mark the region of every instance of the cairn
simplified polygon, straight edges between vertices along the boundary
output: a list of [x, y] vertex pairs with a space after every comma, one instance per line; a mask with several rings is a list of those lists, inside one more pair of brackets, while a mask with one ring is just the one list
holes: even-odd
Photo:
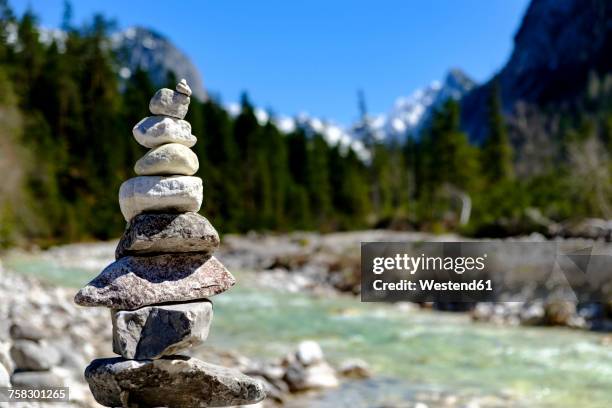
[[110, 308], [113, 328], [113, 351], [122, 357], [96, 359], [85, 369], [85, 376], [94, 397], [100, 404], [110, 407], [167, 407], [171, 408], [216, 407], [253, 404], [265, 398], [265, 392], [261, 383], [235, 370], [210, 364], [178, 353], [206, 341], [213, 316], [213, 304], [208, 298], [225, 291], [235, 284], [235, 277], [212, 255], [219, 245], [218, 233], [206, 218], [198, 214], [202, 201], [202, 179], [193, 176], [198, 170], [198, 158], [190, 148], [196, 143], [196, 137], [191, 134], [191, 125], [184, 120], [190, 101], [191, 90], [183, 78], [174, 91], [166, 88], [158, 90], [148, 106], [153, 115], [142, 120], [133, 128], [133, 134], [138, 143], [150, 149], [134, 166], [137, 176], [121, 184], [118, 202], [128, 225], [116, 249], [116, 260], [76, 294], [75, 303], [84, 306], [101, 306]]

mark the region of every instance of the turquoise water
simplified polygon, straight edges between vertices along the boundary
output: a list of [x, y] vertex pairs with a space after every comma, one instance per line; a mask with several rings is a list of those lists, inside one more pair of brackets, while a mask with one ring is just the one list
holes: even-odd
[[[333, 364], [347, 358], [358, 357], [367, 361], [377, 375], [374, 380], [347, 384], [337, 390], [311, 401], [305, 406], [316, 407], [351, 406], [373, 406], [383, 398], [410, 399], [422, 391], [456, 394], [504, 396], [511, 406], [567, 407], [612, 407], [612, 346], [602, 344], [603, 335], [563, 329], [499, 327], [469, 322], [466, 316], [423, 311], [405, 311], [390, 305], [360, 303], [357, 299], [346, 297], [315, 297], [303, 294], [291, 294], [258, 287], [256, 274], [237, 273], [238, 285], [230, 291], [215, 297], [215, 318], [209, 342], [218, 348], [236, 350], [248, 356], [275, 358], [293, 350], [298, 342], [305, 339], [317, 340]], [[6, 266], [18, 272], [40, 276], [57, 283], [73, 286], [84, 284], [98, 272], [82, 268], [59, 266], [49, 259], [32, 256], [17, 256], [3, 260]], [[366, 404], [354, 403], [355, 399]]]

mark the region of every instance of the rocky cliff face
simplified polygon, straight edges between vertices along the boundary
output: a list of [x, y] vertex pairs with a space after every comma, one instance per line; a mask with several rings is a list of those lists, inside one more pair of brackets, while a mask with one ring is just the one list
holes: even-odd
[[207, 98], [200, 72], [185, 53], [175, 46], [171, 41], [155, 31], [141, 27], [132, 27], [112, 35], [112, 46], [117, 52], [121, 66], [120, 73], [123, 77], [127, 77], [139, 67], [148, 72], [155, 86], [162, 86], [166, 84], [168, 72], [174, 72], [178, 78], [185, 78], [190, 85], [194, 96], [201, 100]]
[[[574, 101], [585, 88], [588, 77], [592, 72], [600, 73], [612, 71], [612, 3], [608, 0], [533, 0], [529, 6], [514, 39], [514, 49], [508, 61], [498, 74], [502, 93], [503, 106], [506, 113], [512, 115], [518, 102], [542, 107], [548, 105], [566, 105]], [[464, 128], [470, 133], [472, 140], [480, 141], [485, 137], [486, 101], [491, 82], [477, 88], [465, 97], [462, 103]]]

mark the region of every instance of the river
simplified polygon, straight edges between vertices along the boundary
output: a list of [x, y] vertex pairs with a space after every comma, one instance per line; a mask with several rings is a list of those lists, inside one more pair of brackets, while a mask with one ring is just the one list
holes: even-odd
[[[299, 341], [309, 338], [318, 341], [334, 366], [344, 359], [358, 357], [368, 362], [376, 374], [372, 379], [346, 382], [337, 390], [297, 399], [289, 403], [290, 407], [330, 408], [335, 407], [404, 407], [404, 401], [431, 400], [428, 406], [454, 406], [460, 401], [479, 401], [471, 406], [586, 407], [612, 407], [612, 347], [602, 334], [559, 328], [502, 327], [481, 323], [472, 323], [465, 314], [450, 314], [375, 303], [362, 303], [356, 298], [345, 296], [315, 296], [307, 294], [287, 293], [258, 284], [257, 274], [251, 271], [234, 271], [239, 283], [231, 290], [215, 297], [215, 319], [208, 342], [216, 348], [234, 350], [253, 358], [276, 358], [293, 350]], [[14, 253], [2, 259], [6, 267], [19, 273], [34, 275], [57, 284], [79, 287], [99, 272], [100, 267], [112, 259], [112, 244], [82, 245], [34, 254]]]

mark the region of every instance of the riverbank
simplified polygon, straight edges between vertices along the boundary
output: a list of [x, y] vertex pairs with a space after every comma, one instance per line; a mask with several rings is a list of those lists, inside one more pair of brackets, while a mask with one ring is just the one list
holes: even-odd
[[[359, 295], [361, 290], [360, 249], [363, 242], [428, 242], [471, 241], [455, 234], [435, 235], [427, 233], [372, 230], [325, 234], [299, 232], [286, 235], [263, 234], [231, 235], [226, 236], [220, 254], [232, 268], [258, 271], [260, 280], [270, 287], [297, 292], [308, 292], [321, 295], [335, 292]], [[476, 321], [506, 325], [543, 326], [563, 326], [578, 329], [612, 332], [612, 302], [602, 303], [580, 303], [554, 298], [555, 287], [548, 288], [551, 296], [547, 299], [524, 290], [532, 288], [524, 287], [519, 295], [512, 293], [503, 294], [510, 302], [464, 304], [432, 303], [421, 304], [420, 307], [446, 311], [469, 312], [471, 317]], [[536, 233], [531, 235], [491, 241], [501, 255], [500, 259], [509, 267], [516, 268], [516, 258], [531, 259], [534, 264], [529, 266], [537, 271], [539, 262], [549, 257], [550, 253], [543, 253], [552, 246], [536, 244], [548, 242], [566, 249], [573, 248], [579, 250], [596, 246], [598, 252], [612, 256], [612, 244], [602, 239], [596, 240], [588, 238], [557, 238], [551, 242], [541, 235]], [[509, 243], [524, 243], [533, 245], [518, 247], [522, 249], [527, 248], [529, 253], [503, 253], [511, 249]], [[537, 280], [533, 276], [527, 275], [527, 279]]]
[[[360, 359], [366, 362], [374, 376], [368, 379], [341, 380], [339, 386], [324, 392], [285, 394], [284, 406], [296, 408], [367, 407], [441, 407], [560, 406], [605, 407], [612, 397], [612, 351], [605, 335], [561, 328], [541, 328], [502, 326], [472, 322], [469, 314], [441, 313], [408, 305], [362, 304], [352, 295], [340, 293], [333, 285], [316, 283], [319, 271], [313, 262], [296, 262], [311, 271], [303, 274], [279, 266], [282, 262], [295, 262], [281, 254], [311, 246], [320, 248], [315, 257], [323, 263], [326, 246], [338, 241], [349, 247], [364, 236], [350, 233], [310, 238], [300, 235], [269, 237], [225, 237], [219, 256], [236, 274], [239, 282], [235, 288], [215, 298], [215, 326], [205, 346], [196, 352], [214, 354], [205, 359], [227, 359], [229, 365], [247, 362], [277, 366], [304, 340], [313, 340], [320, 344], [330, 365], [338, 370], [348, 360]], [[33, 254], [15, 252], [3, 257], [5, 267], [21, 275], [33, 275], [56, 283], [77, 287], [86, 282], [112, 260], [115, 242], [71, 245]], [[64, 292], [69, 306], [76, 308], [75, 317], [103, 325], [107, 321], [104, 310], [77, 308], [70, 303], [73, 290], [51, 286], [32, 290], [6, 279], [6, 291], [1, 293], [24, 310], [27, 297], [55, 299], [44, 293]], [[110, 327], [80, 329], [77, 323], [67, 322], [78, 331], [84, 330], [85, 337], [78, 337], [84, 345], [100, 338], [100, 346], [85, 346], [94, 349], [83, 361], [100, 356], [110, 356]], [[274, 267], [253, 272], [245, 262], [250, 259], [271, 262]], [[259, 251], [269, 246], [278, 253], [273, 258]], [[372, 232], [371, 240], [386, 239], [378, 232]], [[78, 380], [81, 371], [75, 368], [74, 377]], [[56, 334], [60, 336], [73, 332], [69, 329]], [[331, 250], [342, 253], [340, 244]], [[277, 402], [266, 400], [266, 408]], [[38, 307], [30, 313], [36, 315]]]

